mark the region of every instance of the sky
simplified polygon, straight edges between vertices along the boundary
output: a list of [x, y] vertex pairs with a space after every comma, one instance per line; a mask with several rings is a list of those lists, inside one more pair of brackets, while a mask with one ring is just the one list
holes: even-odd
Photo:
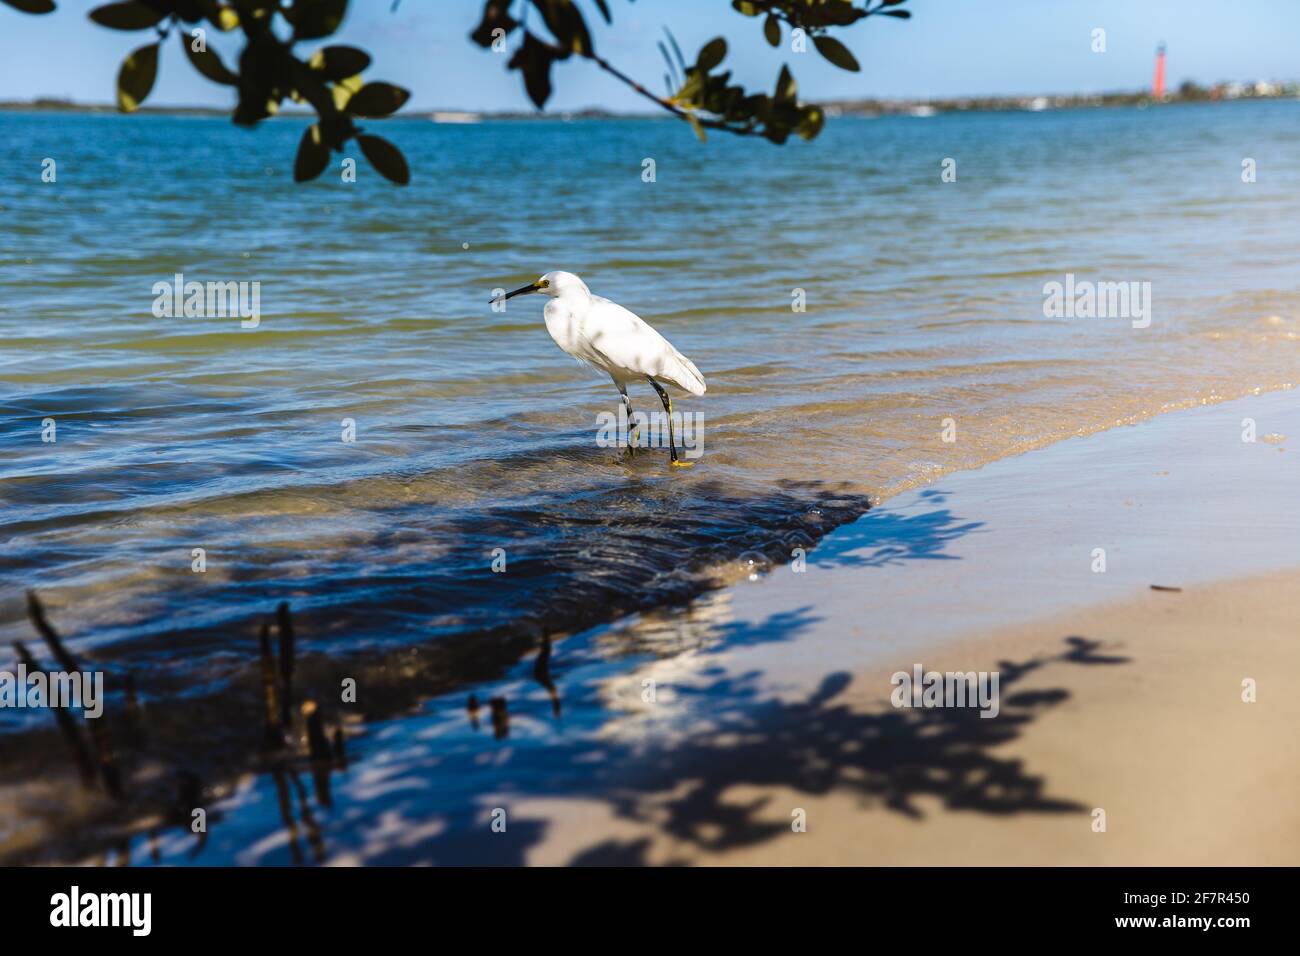
[[[836, 33], [863, 65], [860, 73], [841, 72], [812, 52], [793, 52], [787, 34], [778, 50], [763, 41], [760, 20], [741, 16], [724, 0], [609, 0], [614, 25], [605, 26], [591, 0], [577, 0], [592, 28], [596, 50], [617, 67], [661, 93], [664, 67], [656, 44], [666, 26], [673, 30], [689, 62], [705, 41], [722, 34], [730, 44], [726, 66], [750, 89], [770, 90], [784, 61], [798, 79], [801, 98], [812, 101], [859, 98], [932, 98], [987, 94], [1080, 93], [1138, 89], [1150, 84], [1155, 49], [1162, 40], [1168, 47], [1167, 83], [1300, 78], [1300, 0], [910, 0], [911, 20], [873, 17]], [[402, 0], [395, 13], [390, 0], [352, 0], [347, 20], [331, 41], [363, 47], [375, 58], [365, 78], [387, 80], [412, 90], [411, 109], [530, 110], [519, 74], [505, 71], [506, 55], [484, 51], [467, 40], [482, 7], [478, 0]], [[114, 79], [121, 59], [150, 35], [112, 31], [89, 22], [85, 13], [103, 0], [56, 0], [59, 10], [46, 16], [23, 15], [0, 3], [0, 101], [48, 96], [100, 103], [112, 102]], [[588, 62], [561, 63], [553, 73], [556, 91], [548, 109], [573, 110], [589, 107], [641, 112], [648, 104]], [[166, 45], [150, 105], [232, 105], [232, 90], [205, 81], [189, 67], [175, 38]], [[210, 44], [230, 62], [239, 45], [235, 36], [219, 36]], [[1091, 51], [1095, 28], [1106, 30], [1106, 52]]]

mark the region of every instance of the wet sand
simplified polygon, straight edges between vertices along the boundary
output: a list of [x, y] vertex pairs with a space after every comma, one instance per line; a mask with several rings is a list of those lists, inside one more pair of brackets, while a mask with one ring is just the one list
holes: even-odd
[[[1300, 862], [1300, 640], [1300, 512], [1295, 508], [1300, 464], [1284, 435], [1300, 433], [1295, 393], [1280, 393], [1174, 414], [1146, 424], [1077, 440], [940, 482], [937, 487], [896, 499], [824, 539], [800, 575], [787, 568], [733, 589], [724, 604], [729, 628], [768, 637], [716, 652], [705, 667], [712, 687], [756, 687], [769, 703], [747, 705], [745, 718], [659, 745], [660, 761], [626, 768], [627, 787], [640, 795], [633, 812], [603, 799], [516, 801], [514, 812], [550, 821], [549, 838], [529, 855], [529, 863], [604, 862], [759, 864], [870, 864], [1295, 865]], [[889, 676], [920, 663], [929, 671], [999, 671], [1001, 712], [991, 720], [970, 709], [894, 709]], [[728, 705], [725, 693], [695, 710], [699, 727]], [[1258, 441], [1242, 442], [1244, 418], [1255, 419]], [[806, 833], [791, 829], [798, 809], [806, 812]], [[1094, 548], [1106, 548], [1106, 570], [1099, 571]], [[1256, 701], [1244, 701], [1245, 681], [1254, 681]]]
[[[992, 720], [912, 710], [902, 718], [910, 725], [893, 743], [872, 737], [900, 714], [886, 702], [892, 668], [859, 671], [844, 691], [816, 707], [793, 699], [784, 712], [790, 725], [765, 730], [770, 746], [739, 746], [735, 759], [699, 769], [716, 794], [693, 819], [681, 813], [698, 781], [677, 772], [657, 815], [646, 802], [644, 823], [611, 813], [603, 801], [522, 802], [514, 812], [552, 820], [551, 839], [529, 858], [532, 863], [614, 862], [627, 853], [639, 862], [744, 865], [1294, 865], [1300, 862], [1300, 810], [1293, 797], [1300, 787], [1300, 641], [1300, 570], [1171, 592], [1146, 592], [1133, 600], [964, 639], [924, 654], [926, 669], [1001, 671], [1002, 711]], [[761, 783], [775, 768], [808, 772], [777, 785]], [[1257, 681], [1257, 702], [1244, 703], [1242, 680]], [[806, 832], [791, 831], [796, 808], [806, 812]], [[1093, 830], [1098, 808], [1105, 813], [1105, 832]], [[661, 825], [676, 816], [676, 833]], [[1008, 687], [1018, 668], [1029, 669]]]

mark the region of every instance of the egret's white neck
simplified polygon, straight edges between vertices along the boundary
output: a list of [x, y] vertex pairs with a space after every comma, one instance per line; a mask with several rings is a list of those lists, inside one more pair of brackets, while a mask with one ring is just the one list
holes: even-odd
[[553, 297], [570, 308], [577, 306], [590, 306], [593, 297], [585, 283], [578, 282], [572, 284], [568, 284], [556, 291]]

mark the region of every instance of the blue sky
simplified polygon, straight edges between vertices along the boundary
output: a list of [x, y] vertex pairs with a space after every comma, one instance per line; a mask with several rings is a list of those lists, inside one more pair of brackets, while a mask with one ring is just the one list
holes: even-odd
[[[674, 31], [688, 57], [713, 35], [726, 35], [732, 48], [727, 63], [747, 85], [768, 90], [783, 60], [790, 63], [806, 99], [1100, 91], [1137, 88], [1149, 84], [1155, 47], [1163, 39], [1169, 48], [1168, 82], [1300, 78], [1300, 0], [946, 0], [910, 0], [911, 21], [872, 18], [838, 33], [864, 66], [858, 75], [836, 70], [814, 54], [767, 47], [758, 21], [735, 14], [727, 0], [609, 0], [615, 25], [606, 28], [589, 0], [578, 0], [594, 29], [596, 49], [618, 67], [660, 91], [663, 69], [655, 44], [666, 24]], [[529, 109], [518, 74], [504, 71], [504, 57], [480, 50], [466, 39], [481, 8], [478, 0], [403, 0], [394, 14], [389, 0], [353, 0], [347, 22], [333, 40], [362, 46], [376, 57], [367, 78], [385, 79], [413, 90], [412, 108]], [[118, 63], [148, 35], [120, 33], [95, 26], [85, 15], [99, 0], [58, 0], [58, 12], [42, 17], [22, 15], [0, 4], [0, 100], [55, 96], [110, 103]], [[557, 67], [553, 109], [592, 107], [641, 110], [639, 98], [587, 63], [565, 63]], [[231, 91], [198, 78], [173, 40], [167, 45], [151, 104], [229, 105]], [[1090, 48], [1092, 29], [1105, 28], [1108, 52], [1096, 55]], [[234, 49], [227, 36], [212, 43], [221, 53]]]

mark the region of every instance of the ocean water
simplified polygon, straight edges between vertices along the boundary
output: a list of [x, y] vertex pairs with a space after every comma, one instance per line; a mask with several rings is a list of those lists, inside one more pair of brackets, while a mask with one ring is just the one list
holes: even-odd
[[[333, 173], [296, 187], [289, 171], [301, 124], [282, 119], [251, 133], [214, 118], [0, 113], [0, 646], [32, 638], [22, 592], [37, 589], [72, 648], [109, 668], [145, 668], [155, 688], [202, 696], [244, 665], [261, 619], [282, 599], [296, 610], [301, 655], [388, 662], [412, 648], [455, 647], [436, 687], [506, 670], [520, 657], [517, 635], [578, 630], [629, 611], [684, 601], [711, 584], [776, 562], [881, 499], [954, 471], [1181, 407], [1289, 386], [1300, 379], [1300, 101], [1128, 109], [837, 120], [815, 143], [784, 146], [715, 134], [702, 146], [683, 125], [665, 121], [491, 122], [460, 126], [389, 120], [382, 132], [405, 150], [415, 175], [408, 189], [388, 186], [361, 160], [354, 184]], [[559, 352], [546, 334], [537, 297], [492, 312], [489, 296], [561, 268], [648, 319], [703, 370], [709, 393], [675, 405], [703, 417], [703, 455], [692, 470], [670, 470], [663, 450], [629, 460], [597, 443], [598, 415], [618, 407], [614, 386]], [[1151, 319], [1045, 317], [1044, 286], [1080, 280], [1150, 283]], [[225, 316], [154, 316], [155, 285], [185, 280], [259, 283], [260, 325]], [[633, 387], [635, 408], [656, 409], [654, 392]], [[57, 182], [41, 182], [43, 159], [57, 162]], [[191, 570], [195, 548], [206, 552], [206, 572]], [[956, 181], [942, 182], [945, 159], [956, 160]]]

